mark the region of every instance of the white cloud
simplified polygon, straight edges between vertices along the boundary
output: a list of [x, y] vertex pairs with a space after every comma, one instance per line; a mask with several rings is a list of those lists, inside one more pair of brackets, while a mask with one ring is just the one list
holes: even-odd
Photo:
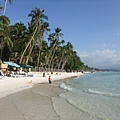
[[115, 49], [118, 45], [118, 44], [111, 42], [113, 43], [111, 43], [107, 44], [109, 43], [105, 44], [107, 43], [100, 44], [96, 44], [95, 46], [96, 48], [101, 50], [104, 49], [110, 48], [111, 49]]
[[79, 52], [79, 55], [82, 61], [87, 65], [91, 67], [99, 68], [104, 69], [102, 68], [109, 69], [120, 69], [120, 52], [115, 51], [115, 50], [106, 49], [101, 51], [97, 50], [94, 52]]

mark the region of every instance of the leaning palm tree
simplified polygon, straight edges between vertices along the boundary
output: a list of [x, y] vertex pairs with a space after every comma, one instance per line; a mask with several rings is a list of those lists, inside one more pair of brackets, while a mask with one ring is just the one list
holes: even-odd
[[44, 10], [43, 10], [36, 8], [34, 9], [36, 10], [32, 10], [30, 14], [27, 16], [32, 17], [31, 23], [35, 26], [33, 26], [34, 30], [33, 35], [32, 34], [31, 38], [28, 43], [23, 52], [21, 56], [21, 58], [19, 62], [20, 64], [22, 61], [23, 57], [25, 53], [32, 41], [32, 40], [36, 40], [34, 38], [36, 34], [37, 37], [39, 33], [40, 35], [41, 25], [44, 21], [45, 20], [43, 19], [48, 20], [48, 17], [43, 14]]
[[65, 47], [66, 50], [63, 61], [62, 62], [61, 72], [64, 68], [64, 67], [66, 64], [69, 58], [70, 58], [73, 51], [73, 45], [69, 42], [67, 42], [67, 45]]
[[[57, 67], [57, 69], [60, 69], [60, 67], [64, 57], [66, 57], [64, 55], [66, 51], [66, 46], [64, 45], [61, 47], [59, 48], [61, 48], [60, 57], [59, 63]], [[66, 43], [64, 42], [66, 41], [62, 40], [62, 44]]]
[[34, 38], [35, 34], [37, 30], [36, 28], [32, 36], [31, 37], [31, 38], [27, 44], [21, 56], [19, 63], [21, 63], [23, 59], [25, 53], [31, 43]]
[[42, 46], [43, 43], [42, 42], [44, 41], [44, 37], [45, 31], [47, 35], [47, 31], [50, 31], [49, 26], [50, 25], [46, 22], [44, 22], [41, 26], [41, 36], [40, 41], [38, 45], [39, 47], [38, 58], [37, 62], [37, 66], [39, 66], [40, 59], [40, 55], [41, 51], [43, 44]]
[[14, 0], [9, 0], [5, 0], [4, 6], [3, 15], [5, 15], [7, 2], [9, 1], [9, 2], [11, 5]]
[[[61, 29], [57, 27], [56, 29], [55, 27], [55, 33], [50, 34], [48, 38], [48, 40], [50, 43], [50, 53], [47, 60], [46, 65], [50, 68], [53, 58], [55, 54], [56, 49], [57, 50], [59, 44], [60, 46], [60, 43], [59, 38], [62, 37], [63, 37], [63, 33], [61, 33]], [[49, 66], [48, 64], [49, 62]]]
[[52, 51], [51, 59], [50, 59], [49, 63], [49, 67], [50, 67], [55, 54], [55, 50], [56, 51], [58, 47], [61, 43], [59, 38], [62, 37], [63, 37], [63, 33], [61, 33], [61, 29], [59, 28], [55, 28], [55, 33], [52, 33], [52, 34], [54, 37], [54, 39], [51, 39]]

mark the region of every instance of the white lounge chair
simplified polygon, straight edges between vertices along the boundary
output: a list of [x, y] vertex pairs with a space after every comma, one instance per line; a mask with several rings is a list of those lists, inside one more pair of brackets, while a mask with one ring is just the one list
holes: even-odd
[[1, 79], [5, 77], [5, 76], [2, 70], [0, 70], [0, 75], [1, 73], [0, 78]]

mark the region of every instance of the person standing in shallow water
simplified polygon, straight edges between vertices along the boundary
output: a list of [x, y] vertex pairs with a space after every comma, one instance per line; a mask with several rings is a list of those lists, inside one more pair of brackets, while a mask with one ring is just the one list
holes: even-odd
[[49, 84], [52, 84], [52, 80], [50, 76], [48, 78]]

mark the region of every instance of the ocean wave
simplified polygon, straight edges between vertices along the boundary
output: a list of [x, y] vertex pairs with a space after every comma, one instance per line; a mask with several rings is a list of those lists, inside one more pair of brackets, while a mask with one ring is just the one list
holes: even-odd
[[66, 85], [65, 83], [61, 83], [59, 86], [60, 88], [68, 91], [72, 91], [72, 88], [71, 87]]
[[103, 96], [114, 97], [120, 98], [120, 94], [111, 93], [105, 92], [96, 91], [89, 89], [90, 90], [85, 90], [84, 92], [92, 94], [103, 95]]

